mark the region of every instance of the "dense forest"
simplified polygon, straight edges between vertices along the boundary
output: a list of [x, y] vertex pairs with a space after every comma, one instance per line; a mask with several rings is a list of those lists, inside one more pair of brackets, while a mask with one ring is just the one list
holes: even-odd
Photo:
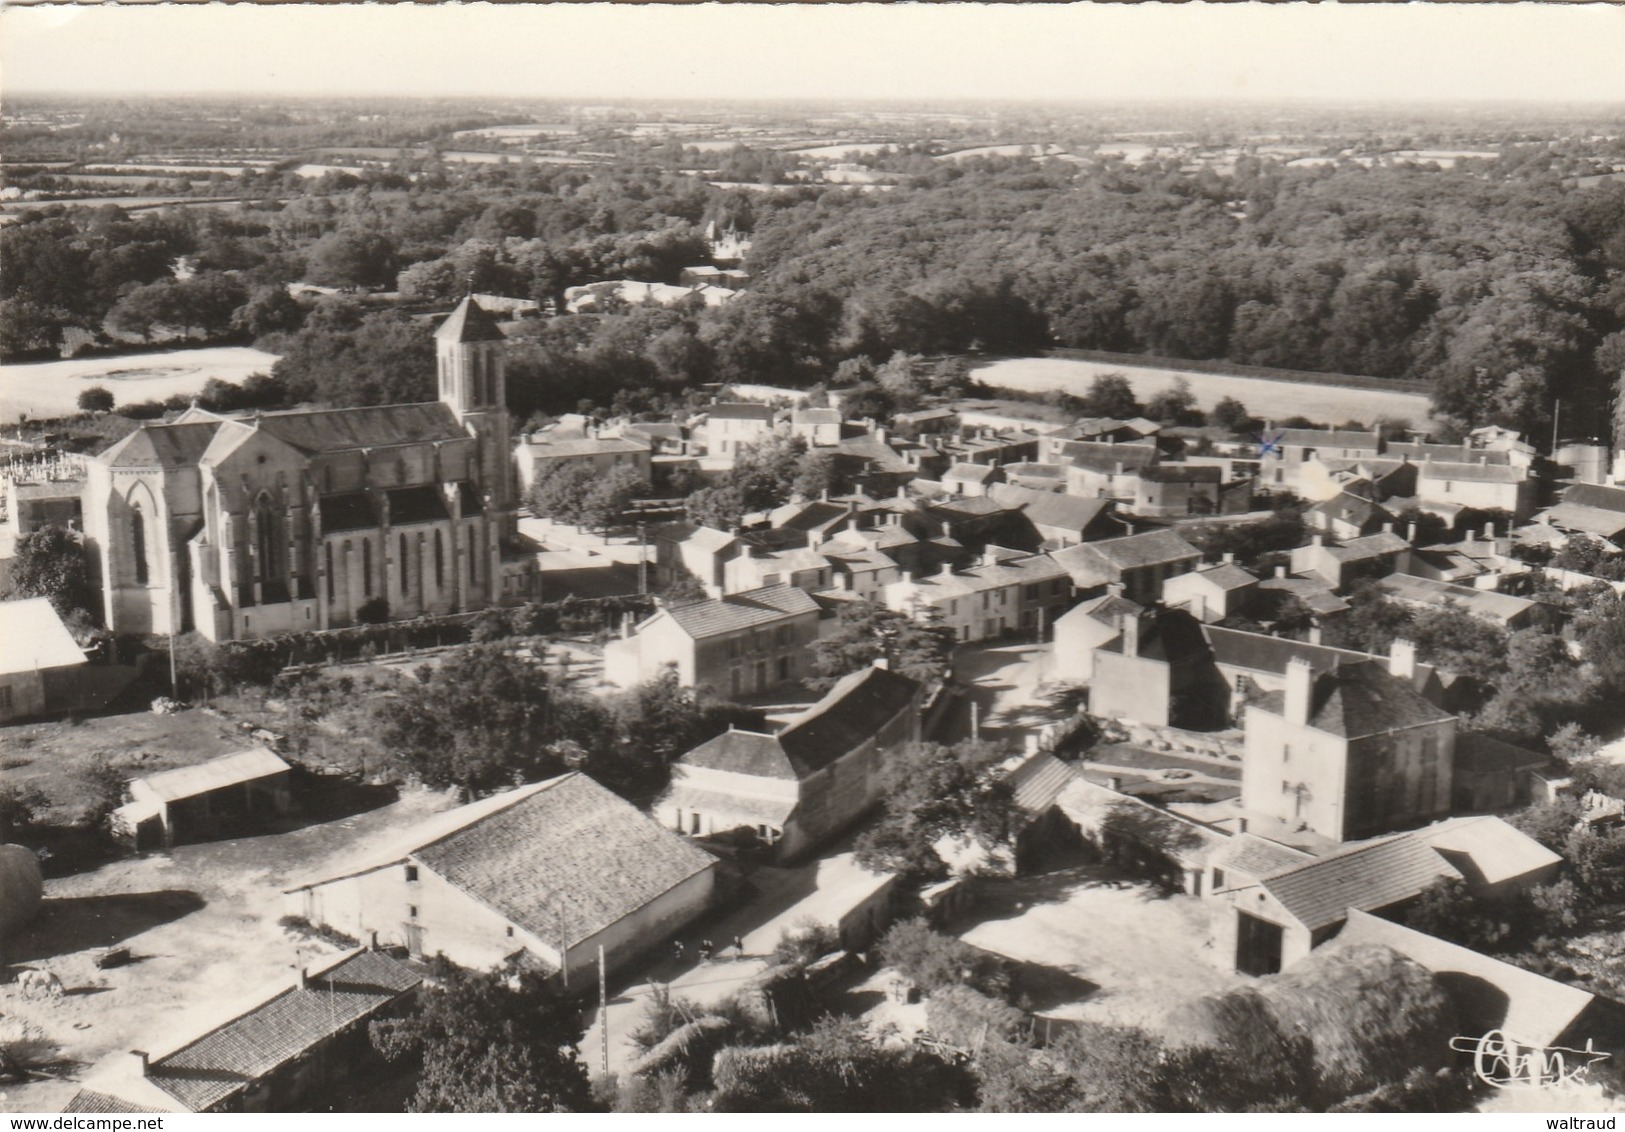
[[[899, 144], [868, 158], [893, 181], [882, 193], [798, 180], [786, 151], [764, 147], [702, 152], [669, 139], [636, 146], [621, 137], [598, 164], [453, 164], [427, 148], [363, 172], [300, 182], [299, 194], [229, 206], [125, 213], [111, 206], [40, 206], [4, 229], [0, 272], [0, 347], [9, 359], [50, 355], [77, 332], [113, 348], [176, 337], [257, 343], [285, 357], [276, 374], [284, 396], [345, 405], [426, 395], [428, 352], [411, 346], [415, 316], [443, 309], [467, 288], [533, 299], [561, 311], [565, 288], [614, 278], [674, 283], [682, 267], [708, 262], [707, 223], [749, 234], [752, 287], [725, 305], [606, 309], [527, 322], [513, 353], [512, 407], [521, 414], [595, 405], [643, 408], [710, 382], [835, 383], [898, 352], [1019, 354], [1073, 347], [1429, 382], [1439, 414], [1465, 424], [1503, 423], [1545, 440], [1560, 400], [1564, 435], [1605, 435], [1625, 361], [1625, 184], [1574, 185], [1560, 144], [1506, 144], [1498, 157], [1448, 167], [1340, 162], [1305, 167], [1244, 153], [1228, 173], [1171, 159], [1082, 161], [995, 155], [943, 162], [918, 144]], [[308, 142], [358, 134], [271, 116], [253, 128], [271, 137], [286, 129]], [[422, 133], [428, 109], [399, 129], [368, 119], [366, 140], [401, 141]], [[289, 298], [289, 283], [319, 284], [348, 292], [318, 300]], [[440, 113], [433, 137], [492, 116]], [[245, 193], [265, 188], [282, 172], [267, 168], [241, 175]], [[733, 177], [772, 191], [724, 187]]]

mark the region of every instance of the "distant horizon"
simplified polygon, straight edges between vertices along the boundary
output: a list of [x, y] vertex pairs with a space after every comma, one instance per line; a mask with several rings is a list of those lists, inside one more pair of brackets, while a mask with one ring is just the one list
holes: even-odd
[[639, 103], [658, 100], [786, 102], [981, 104], [1204, 103], [1611, 105], [1625, 99], [1625, 6], [1512, 2], [1503, 4], [1050, 4], [848, 4], [160, 5], [6, 6], [0, 13], [0, 88], [6, 97], [497, 98]]

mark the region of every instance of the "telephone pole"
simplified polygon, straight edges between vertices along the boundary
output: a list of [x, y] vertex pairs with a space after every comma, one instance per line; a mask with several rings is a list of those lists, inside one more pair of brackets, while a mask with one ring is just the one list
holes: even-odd
[[598, 948], [599, 988], [600, 1006], [599, 1021], [601, 1033], [601, 1060], [603, 1077], [607, 1079], [609, 1075], [609, 1048], [607, 1006], [607, 977], [605, 969], [605, 956], [604, 947], [600, 944]]

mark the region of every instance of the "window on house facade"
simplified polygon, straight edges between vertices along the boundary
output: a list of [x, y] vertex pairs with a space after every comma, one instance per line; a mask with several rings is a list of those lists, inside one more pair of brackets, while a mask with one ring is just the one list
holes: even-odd
[[417, 919], [419, 914], [418, 906], [414, 905], [409, 905], [408, 910], [408, 915], [410, 919]]
[[14, 709], [13, 687], [6, 685], [0, 685], [0, 711], [9, 715]]
[[405, 880], [408, 882], [417, 882], [419, 879], [419, 873], [418, 866], [411, 864], [404, 866]]
[[790, 658], [787, 656], [781, 656], [777, 662], [777, 678], [781, 681], [788, 681], [791, 677], [791, 671]]
[[1025, 598], [1028, 600], [1037, 600], [1040, 596], [1040, 586], [1037, 582], [1025, 586]]

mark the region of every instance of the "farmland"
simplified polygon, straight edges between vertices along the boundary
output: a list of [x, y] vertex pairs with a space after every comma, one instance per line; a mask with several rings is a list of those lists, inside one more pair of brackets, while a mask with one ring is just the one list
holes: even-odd
[[9, 365], [0, 370], [0, 423], [14, 423], [23, 418], [51, 418], [77, 413], [76, 399], [83, 390], [99, 384], [113, 393], [116, 406], [197, 393], [213, 377], [235, 385], [257, 372], [269, 373], [278, 356], [249, 347], [217, 347], [201, 349]]
[[1414, 393], [1291, 382], [1171, 369], [1132, 366], [1070, 358], [1043, 357], [1001, 359], [974, 370], [973, 377], [987, 385], [1032, 393], [1062, 391], [1082, 396], [1095, 378], [1103, 374], [1119, 373], [1127, 378], [1141, 402], [1174, 385], [1180, 377], [1188, 381], [1198, 405], [1206, 411], [1227, 396], [1243, 402], [1256, 417], [1277, 420], [1298, 416], [1331, 424], [1354, 420], [1370, 424], [1380, 417], [1408, 419], [1420, 426], [1431, 417], [1428, 397]]

